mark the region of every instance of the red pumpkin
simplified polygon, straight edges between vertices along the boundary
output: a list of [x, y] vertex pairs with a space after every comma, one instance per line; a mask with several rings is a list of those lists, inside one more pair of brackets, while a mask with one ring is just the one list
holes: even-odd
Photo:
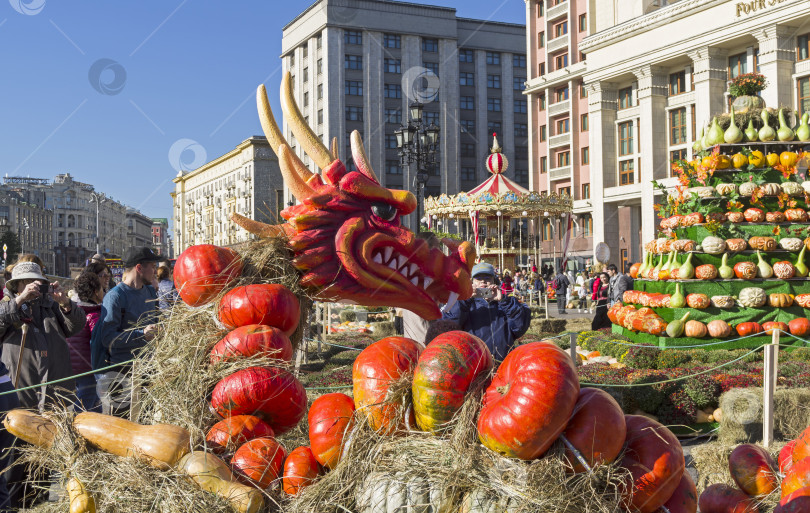
[[806, 487], [795, 491], [783, 497], [780, 501], [779, 505], [775, 508], [773, 513], [805, 513], [810, 512], [810, 487]]
[[799, 318], [795, 318], [788, 322], [789, 325], [790, 333], [797, 336], [802, 337], [808, 335], [810, 332], [810, 322], [807, 318], [801, 317]]
[[679, 441], [666, 427], [646, 417], [633, 415], [626, 415], [627, 434], [626, 439], [626, 449], [621, 465], [630, 471], [632, 479], [625, 500], [628, 509], [634, 509], [642, 513], [652, 513], [662, 506], [671, 497], [681, 481], [685, 466], [683, 451]]
[[807, 212], [802, 209], [798, 208], [793, 208], [785, 210], [785, 216], [788, 221], [795, 222], [805, 222], [808, 220], [808, 216]]
[[508, 457], [530, 460], [535, 459], [545, 453], [563, 431], [574, 409], [579, 393], [579, 383], [576, 370], [570, 357], [561, 349], [552, 344], [544, 342], [533, 342], [518, 347], [508, 354], [500, 366], [485, 393], [477, 425], [480, 440], [487, 447]]
[[778, 461], [779, 469], [780, 473], [785, 474], [789, 471], [793, 464], [793, 450], [799, 440], [792, 440], [787, 443], [781, 450], [778, 457]]
[[805, 458], [796, 462], [794, 454], [794, 463], [782, 481], [781, 486], [781, 495], [784, 497], [802, 488], [810, 487], [810, 458]]
[[[443, 429], [461, 407], [471, 385], [481, 376], [488, 376], [493, 366], [493, 357], [483, 340], [463, 331], [451, 331], [434, 338], [420, 356], [414, 371], [412, 388], [413, 406], [416, 422], [420, 429], [430, 432], [436, 432]], [[502, 358], [506, 355], [496, 355]]]
[[688, 471], [684, 471], [680, 482], [674, 493], [664, 505], [670, 513], [696, 513], [698, 504], [698, 497], [695, 484]]
[[255, 484], [262, 488], [268, 488], [280, 477], [283, 463], [286, 457], [286, 452], [282, 445], [272, 438], [258, 438], [247, 442], [237, 449], [231, 461], [231, 465], [244, 482]]
[[212, 348], [210, 356], [211, 363], [215, 364], [221, 361], [233, 360], [239, 358], [246, 358], [256, 355], [266, 356], [286, 362], [291, 362], [293, 350], [290, 340], [280, 329], [269, 326], [252, 324], [240, 327], [230, 332]]
[[219, 320], [230, 329], [255, 324], [269, 325], [282, 330], [286, 336], [291, 336], [299, 324], [300, 306], [297, 297], [284, 286], [277, 284], [255, 284], [235, 288], [226, 293], [220, 302], [219, 309]]
[[718, 319], [708, 322], [707, 327], [708, 333], [711, 337], [716, 338], [725, 338], [730, 335], [732, 330], [730, 325], [725, 321]]
[[188, 247], [176, 260], [173, 272], [174, 283], [182, 300], [190, 306], [201, 306], [210, 302], [224, 290], [227, 285], [241, 274], [243, 265], [242, 261], [237, 253], [232, 249], [205, 244]]
[[795, 268], [791, 262], [787, 261], [776, 262], [773, 266], [774, 276], [781, 279], [790, 279], [794, 277], [796, 272]]
[[700, 496], [698, 505], [701, 513], [758, 513], [759, 511], [756, 505], [756, 501], [749, 497], [741, 490], [725, 484], [713, 484], [705, 489]]
[[793, 462], [795, 463], [806, 458], [810, 458], [810, 426], [795, 440], [795, 444], [792, 453]]
[[765, 219], [765, 215], [762, 209], [756, 208], [747, 208], [743, 213], [745, 220], [749, 222], [761, 222]]
[[729, 457], [729, 468], [732, 478], [741, 490], [751, 497], [762, 498], [778, 488], [778, 480], [775, 471], [776, 466], [772, 458], [764, 449], [752, 444], [741, 444], [734, 449]]
[[703, 280], [712, 280], [718, 277], [718, 273], [717, 268], [712, 264], [706, 264], [695, 267], [695, 278]]
[[741, 223], [745, 221], [745, 217], [743, 213], [741, 212], [733, 211], [729, 211], [731, 212], [727, 212], [726, 216], [729, 222], [734, 223]]
[[803, 308], [810, 308], [810, 294], [806, 293], [804, 294], [795, 295], [794, 302]]
[[344, 439], [349, 433], [353, 426], [353, 415], [355, 411], [354, 400], [346, 394], [340, 393], [330, 393], [319, 397], [313, 401], [308, 414], [309, 438], [312, 452], [319, 464], [333, 470], [339, 461], [341, 454]]
[[[366, 415], [371, 426], [376, 431], [381, 431], [386, 434], [391, 434], [404, 426], [404, 418], [397, 404], [386, 402], [391, 386], [397, 383], [403, 375], [409, 374], [413, 369], [424, 346], [411, 339], [403, 337], [387, 337], [365, 348], [355, 360], [352, 371], [353, 383], [353, 396], [356, 409]], [[416, 422], [411, 417], [411, 423]]]
[[698, 293], [687, 294], [686, 299], [687, 305], [692, 308], [699, 309], [703, 309], [707, 308], [710, 304], [709, 298], [706, 294]]
[[221, 452], [238, 446], [254, 438], [275, 437], [275, 434], [271, 426], [257, 417], [252, 415], [235, 415], [216, 423], [209, 431], [206, 437], [206, 441], [211, 447], [214, 452]]
[[313, 484], [320, 472], [318, 463], [310, 447], [302, 446], [293, 450], [286, 459], [284, 463], [282, 485], [283, 483], [283, 491], [288, 495], [295, 496], [303, 489], [309, 485]]
[[636, 263], [632, 264], [630, 268], [629, 273], [632, 278], [637, 278], [638, 272], [641, 266], [641, 263]]
[[766, 322], [761, 325], [765, 333], [772, 336], [774, 330], [780, 330], [785, 333], [789, 333], [789, 327], [786, 323], [780, 322], [776, 322], [772, 321], [770, 322]]
[[773, 223], [780, 223], [785, 221], [786, 217], [782, 212], [776, 211], [774, 212], [767, 212], [765, 218], [766, 222]]
[[763, 332], [763, 328], [759, 323], [753, 322], [745, 322], [738, 324], [735, 328], [738, 334], [742, 337], [754, 334], [758, 334]]
[[735, 274], [738, 279], [750, 280], [755, 278], [757, 273], [757, 266], [752, 262], [745, 261], [735, 264], [733, 269]]
[[[614, 398], [604, 391], [596, 388], [582, 388], [575, 406], [573, 414], [563, 434], [591, 467], [602, 464], [608, 464], [615, 460], [622, 450], [626, 432], [624, 415], [621, 408]], [[575, 473], [586, 472], [585, 468], [570, 449], [566, 449], [565, 458]], [[612, 427], [608, 430], [603, 427], [607, 425]]]
[[247, 414], [252, 414], [261, 418], [271, 426], [277, 435], [283, 434], [296, 426], [306, 413], [307, 399], [303, 385], [287, 370], [273, 367], [250, 367], [234, 373], [221, 380], [215, 387], [212, 393], [211, 406], [220, 415], [224, 417]]

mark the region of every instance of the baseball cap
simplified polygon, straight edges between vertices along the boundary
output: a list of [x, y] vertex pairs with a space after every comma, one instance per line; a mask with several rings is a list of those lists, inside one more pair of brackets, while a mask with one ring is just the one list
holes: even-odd
[[125, 251], [123, 261], [124, 267], [130, 268], [140, 263], [149, 262], [156, 262], [162, 259], [157, 255], [148, 247], [131, 247]]
[[494, 268], [492, 264], [482, 262], [475, 265], [472, 270], [471, 276], [474, 278], [479, 275], [487, 275], [494, 276], [495, 272]]

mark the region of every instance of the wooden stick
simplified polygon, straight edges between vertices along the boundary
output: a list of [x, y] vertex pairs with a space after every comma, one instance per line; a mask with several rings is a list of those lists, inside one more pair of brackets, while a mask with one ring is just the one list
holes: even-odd
[[765, 448], [769, 448], [773, 441], [774, 392], [776, 387], [778, 363], [778, 355], [780, 335], [780, 330], [774, 329], [772, 336], [772, 344], [765, 346], [764, 357], [764, 366], [763, 373], [764, 377], [763, 390], [763, 444]]
[[570, 345], [569, 349], [570, 355], [575, 365], [576, 365], [578, 360], [577, 349], [577, 333], [570, 333], [569, 336]]
[[18, 362], [16, 372], [14, 384], [15, 390], [18, 386], [23, 358], [24, 349], [29, 329], [29, 323], [23, 323], [21, 327], [22, 334], [19, 352]]

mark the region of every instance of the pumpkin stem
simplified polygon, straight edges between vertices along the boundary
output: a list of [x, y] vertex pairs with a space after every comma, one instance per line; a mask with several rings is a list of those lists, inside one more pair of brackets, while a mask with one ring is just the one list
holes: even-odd
[[509, 391], [510, 387], [509, 383], [505, 385], [498, 387], [496, 387], [496, 390], [499, 394], [504, 395]]

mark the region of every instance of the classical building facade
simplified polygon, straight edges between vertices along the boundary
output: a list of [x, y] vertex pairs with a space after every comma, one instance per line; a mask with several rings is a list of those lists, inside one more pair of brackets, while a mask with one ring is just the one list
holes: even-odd
[[152, 247], [153, 243], [152, 228], [152, 218], [145, 215], [136, 209], [127, 206], [126, 213], [127, 235], [128, 247]]
[[0, 234], [11, 231], [16, 234], [20, 242], [22, 253], [33, 253], [41, 258], [46, 268], [46, 273], [54, 274], [55, 264], [53, 245], [53, 211], [47, 207], [47, 197], [45, 191], [38, 189], [15, 188], [4, 185], [0, 188]]
[[159, 255], [164, 256], [167, 258], [173, 258], [169, 248], [168, 219], [166, 218], [152, 218], [151, 230], [152, 238], [152, 247], [154, 252]]
[[[508, 175], [521, 185], [529, 186], [527, 98], [522, 94], [527, 77], [525, 30], [523, 25], [459, 18], [453, 8], [383, 0], [318, 0], [283, 28], [282, 51], [283, 65], [294, 77], [295, 96], [305, 118], [318, 136], [327, 142], [336, 136], [342, 159], [351, 167], [349, 136], [355, 129], [361, 133], [373, 168], [385, 187], [413, 189], [415, 165], [401, 167], [394, 131], [408, 121], [408, 106], [416, 100], [424, 104], [423, 121], [440, 126], [439, 167], [430, 170], [425, 195], [452, 194], [473, 188], [487, 177], [481, 165], [493, 132], [497, 132], [505, 152], [513, 159]], [[311, 165], [285, 124], [284, 134], [306, 164]]]
[[238, 213], [259, 221], [275, 223], [279, 220], [278, 213], [286, 206], [282, 179], [277, 158], [264, 137], [254, 136], [242, 142], [232, 151], [192, 171], [179, 173], [174, 180], [176, 190], [171, 194], [173, 201], [175, 248], [176, 255], [194, 244], [213, 244], [221, 246], [228, 246], [249, 240], [249, 234], [229, 220], [230, 213]]

